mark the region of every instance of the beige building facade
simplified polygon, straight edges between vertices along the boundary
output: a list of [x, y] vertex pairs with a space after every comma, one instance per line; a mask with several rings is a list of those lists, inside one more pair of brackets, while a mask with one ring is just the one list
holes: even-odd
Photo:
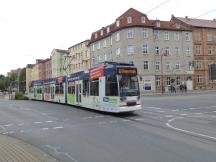
[[180, 26], [176, 22], [169, 21], [149, 20], [146, 15], [132, 8], [131, 8], [122, 15], [112, 24], [93, 33], [92, 34], [90, 42], [91, 61], [92, 67], [103, 61], [112, 61], [134, 63], [138, 70], [141, 91], [145, 92], [169, 91], [171, 86], [178, 90], [181, 84], [187, 84], [188, 88], [192, 90], [193, 69], [192, 64], [193, 60], [192, 33], [190, 29], [184, 26]]

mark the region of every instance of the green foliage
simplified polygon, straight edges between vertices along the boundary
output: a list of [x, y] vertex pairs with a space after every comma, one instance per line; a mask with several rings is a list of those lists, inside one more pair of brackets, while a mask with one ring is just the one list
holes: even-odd
[[23, 93], [19, 92], [18, 91], [15, 95], [15, 99], [18, 100], [28, 100], [28, 97], [23, 95]]

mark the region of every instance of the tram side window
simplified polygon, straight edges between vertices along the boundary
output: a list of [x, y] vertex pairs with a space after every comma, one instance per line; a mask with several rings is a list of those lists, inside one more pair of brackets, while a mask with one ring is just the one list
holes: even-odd
[[42, 88], [37, 88], [37, 94], [41, 94], [42, 92]]
[[63, 88], [63, 84], [61, 82], [60, 84], [56, 84], [56, 88], [55, 93], [58, 94], [63, 94], [64, 92]]
[[116, 75], [112, 75], [110, 76], [106, 76], [106, 93], [105, 91], [106, 95], [107, 96], [118, 96], [118, 86], [117, 79]]
[[75, 86], [69, 86], [68, 89], [68, 93], [71, 94], [75, 94]]
[[83, 95], [89, 95], [89, 80], [83, 80]]
[[93, 80], [91, 81], [90, 90], [90, 95], [93, 96], [99, 96], [99, 79], [95, 79], [97, 80]]

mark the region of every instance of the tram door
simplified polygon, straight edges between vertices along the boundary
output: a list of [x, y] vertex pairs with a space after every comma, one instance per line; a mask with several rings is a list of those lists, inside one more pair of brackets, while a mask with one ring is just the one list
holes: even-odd
[[51, 92], [51, 100], [55, 99], [54, 98], [55, 88], [52, 84], [51, 86], [51, 90], [50, 88]]
[[76, 86], [76, 100], [77, 104], [80, 104], [82, 101], [81, 97], [82, 93], [81, 95], [82, 91], [82, 86], [81, 82], [83, 81], [77, 81]]

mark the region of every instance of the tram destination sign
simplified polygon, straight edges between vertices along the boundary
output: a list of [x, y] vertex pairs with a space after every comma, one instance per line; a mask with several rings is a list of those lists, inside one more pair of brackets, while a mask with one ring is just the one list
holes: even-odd
[[117, 70], [117, 74], [126, 75], [137, 75], [137, 69], [135, 68], [118, 68]]

